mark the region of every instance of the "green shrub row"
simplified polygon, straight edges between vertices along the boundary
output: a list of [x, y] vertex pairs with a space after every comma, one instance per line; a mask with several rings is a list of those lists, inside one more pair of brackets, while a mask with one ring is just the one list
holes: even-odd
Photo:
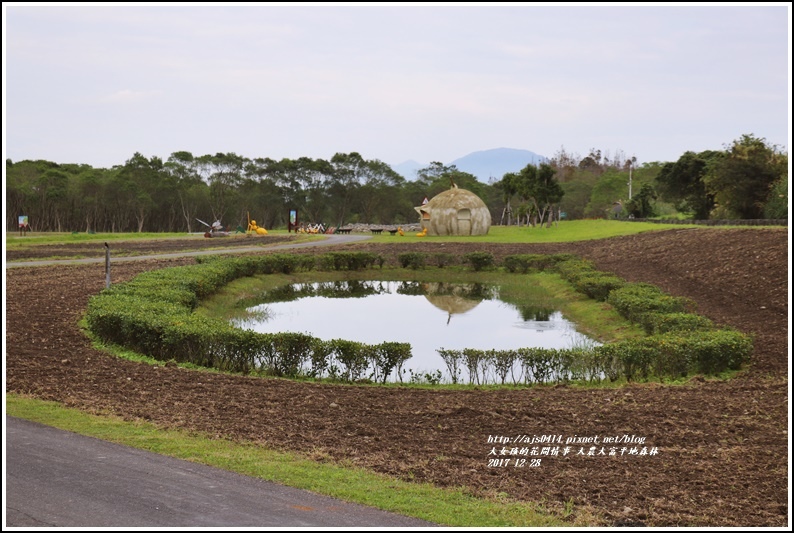
[[688, 298], [671, 296], [664, 293], [656, 286], [646, 283], [627, 283], [622, 287], [615, 290], [608, 295], [607, 301], [617, 312], [630, 321], [643, 325], [649, 313], [661, 314], [676, 313], [685, 313], [693, 311], [696, 307], [694, 301]]
[[567, 383], [573, 381], [599, 382], [605, 379], [612, 381], [623, 379], [628, 381], [645, 380], [652, 376], [662, 379], [676, 379], [697, 373], [713, 375], [729, 370], [737, 370], [748, 360], [752, 351], [752, 341], [748, 336], [731, 329], [714, 329], [705, 331], [667, 333], [605, 345], [562, 349], [522, 348], [514, 350], [438, 349], [453, 383], [460, 382], [463, 368], [467, 371], [470, 384], [506, 383], [543, 384]]
[[465, 368], [470, 384], [484, 385], [489, 384], [544, 384], [565, 383], [578, 380], [596, 382], [603, 380], [604, 373], [597, 358], [597, 353], [591, 348], [574, 348], [558, 349], [534, 347], [504, 350], [459, 349], [437, 349], [438, 353], [444, 361], [452, 383], [459, 383]]
[[646, 283], [630, 283], [613, 274], [596, 270], [592, 262], [558, 253], [555, 263], [528, 256], [507, 256], [503, 262], [510, 271], [529, 269], [556, 271], [578, 291], [598, 301], [606, 301], [623, 317], [641, 326], [648, 336], [642, 339], [629, 340], [598, 347], [594, 356], [595, 366], [609, 379], [624, 378], [628, 380], [645, 379], [652, 375], [661, 378], [669, 377], [676, 378], [692, 373], [717, 374], [726, 370], [736, 370], [749, 360], [753, 345], [751, 337], [729, 328], [718, 329], [708, 318], [695, 314], [696, 303], [688, 298], [668, 295], [656, 286]]
[[506, 256], [503, 260], [502, 266], [509, 272], [525, 274], [529, 272], [541, 272], [547, 270], [553, 270], [560, 263], [577, 259], [576, 255], [559, 253], [561, 254], [519, 254]]
[[[458, 259], [454, 254], [439, 252], [435, 253], [417, 252], [405, 252], [397, 255], [398, 264], [403, 268], [418, 269], [424, 268], [428, 265], [432, 265], [442, 268], [449, 265], [453, 265], [458, 263]], [[469, 265], [474, 271], [480, 271], [494, 266], [495, 262], [493, 254], [486, 252], [470, 252], [460, 257], [461, 263]]]
[[659, 334], [640, 339], [628, 340], [600, 346], [595, 350], [607, 377], [612, 380], [623, 377], [629, 381], [647, 379], [651, 375], [661, 378], [679, 378], [694, 373], [712, 375], [729, 370], [736, 370], [749, 360], [753, 347], [751, 338], [737, 331], [728, 328], [702, 331], [682, 332], [678, 331]]
[[[353, 348], [341, 349], [347, 341], [333, 341], [329, 344], [307, 335], [291, 333], [262, 334], [238, 329], [223, 321], [211, 319], [193, 313], [199, 301], [235, 279], [259, 274], [288, 273], [301, 270], [322, 269], [359, 270], [383, 263], [379, 255], [366, 252], [326, 253], [319, 256], [284, 254], [231, 258], [208, 256], [197, 259], [197, 264], [143, 273], [128, 282], [112, 286], [90, 300], [87, 309], [86, 320], [91, 331], [105, 341], [125, 346], [159, 360], [173, 360], [226, 370], [243, 372], [262, 371], [282, 376], [295, 376], [304, 372], [318, 377], [325, 371], [329, 377], [358, 379], [369, 370], [368, 376], [384, 380], [392, 370], [410, 357], [410, 346], [406, 343], [384, 343], [373, 346], [356, 344]], [[368, 362], [363, 368], [356, 359]]]

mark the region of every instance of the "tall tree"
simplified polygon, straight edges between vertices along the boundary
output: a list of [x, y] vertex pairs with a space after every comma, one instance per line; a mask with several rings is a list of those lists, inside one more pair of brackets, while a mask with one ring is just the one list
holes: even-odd
[[513, 211], [511, 203], [518, 192], [519, 175], [516, 173], [505, 173], [500, 181], [497, 182], [493, 185], [502, 192], [502, 198], [504, 205], [503, 211], [500, 220], [500, 225], [504, 223], [506, 217], [508, 226], [512, 225], [512, 219]]
[[550, 224], [554, 205], [558, 204], [564, 195], [564, 191], [555, 178], [555, 169], [547, 163], [542, 163], [539, 167], [529, 164], [518, 173], [518, 193], [532, 205], [528, 212], [535, 214], [537, 224], [543, 225], [548, 214]]
[[626, 204], [626, 208], [630, 216], [637, 218], [649, 218], [655, 216], [655, 212], [653, 202], [657, 199], [657, 195], [652, 186], [646, 183], [642, 185], [639, 192], [633, 196]]
[[678, 211], [692, 212], [695, 219], [702, 220], [708, 219], [715, 203], [714, 194], [706, 186], [705, 177], [709, 168], [720, 158], [724, 156], [723, 152], [713, 151], [706, 151], [698, 153], [687, 151], [674, 163], [670, 162], [663, 165], [656, 179], [656, 190], [662, 199], [673, 203]]
[[616, 210], [617, 206], [622, 206], [623, 202], [627, 197], [628, 192], [627, 181], [627, 173], [610, 168], [600, 175], [594, 185], [591, 193], [590, 200], [585, 209], [585, 216], [601, 218], [603, 217], [610, 218], [615, 216], [620, 212], [622, 212], [622, 208]]
[[329, 191], [331, 197], [334, 218], [333, 223], [339, 225], [344, 225], [352, 207], [353, 199], [369, 171], [365, 160], [358, 152], [352, 152], [348, 154], [336, 153], [330, 160], [333, 170]]
[[100, 216], [105, 185], [105, 173], [100, 169], [87, 168], [78, 175], [74, 183], [76, 194], [75, 193], [77, 211], [82, 214], [85, 224], [85, 232], [96, 231]]
[[787, 172], [787, 157], [778, 146], [769, 144], [764, 138], [757, 138], [751, 134], [746, 134], [732, 143], [725, 156], [715, 161], [709, 166], [704, 179], [706, 188], [713, 196], [717, 205], [716, 215], [722, 218], [733, 218], [752, 219], [763, 218], [764, 206], [768, 199], [771, 186]]
[[788, 171], [786, 174], [776, 181], [770, 189], [770, 193], [764, 208], [764, 214], [765, 218], [776, 219], [785, 219], [789, 217], [788, 200]]
[[121, 167], [117, 178], [124, 184], [123, 189], [127, 194], [125, 203], [130, 208], [137, 223], [137, 231], [142, 232], [147, 219], [166, 196], [161, 193], [164, 186], [162, 179], [165, 174], [162, 160], [155, 156], [149, 159], [137, 152]]
[[180, 151], [171, 154], [164, 166], [166, 170], [175, 182], [175, 193], [178, 200], [178, 210], [185, 222], [186, 232], [191, 233], [201, 209], [209, 206], [209, 186], [202, 179], [197, 170], [197, 160], [190, 152]]
[[[243, 178], [246, 159], [234, 153], [217, 153], [213, 155], [205, 155], [198, 158], [196, 167], [202, 177], [210, 186], [211, 208], [213, 220], [222, 220], [232, 208], [236, 200], [237, 189]], [[240, 210], [236, 209], [232, 217], [239, 222]]]
[[355, 204], [364, 222], [381, 224], [386, 223], [394, 216], [395, 211], [392, 204], [397, 202], [399, 195], [395, 193], [405, 181], [403, 177], [397, 173], [388, 165], [379, 160], [366, 160], [365, 164], [368, 170], [363, 176], [363, 180], [357, 191], [355, 199]]
[[560, 183], [566, 183], [572, 178], [581, 160], [580, 156], [577, 154], [570, 153], [565, 150], [564, 146], [561, 146], [560, 150], [556, 153], [555, 153], [550, 162], [551, 166], [555, 169], [557, 178]]

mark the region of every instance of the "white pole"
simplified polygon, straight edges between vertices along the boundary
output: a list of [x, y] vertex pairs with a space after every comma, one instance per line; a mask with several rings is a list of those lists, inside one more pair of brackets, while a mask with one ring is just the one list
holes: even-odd
[[628, 186], [629, 184], [629, 192], [628, 197], [630, 201], [632, 197], [632, 164], [630, 161], [629, 166], [630, 172]]

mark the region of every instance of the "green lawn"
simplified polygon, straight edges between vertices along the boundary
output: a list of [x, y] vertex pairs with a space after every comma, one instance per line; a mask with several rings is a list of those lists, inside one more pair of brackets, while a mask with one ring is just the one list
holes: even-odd
[[599, 219], [601, 220], [592, 220], [563, 221], [550, 227], [541, 227], [491, 226], [487, 235], [477, 236], [437, 236], [417, 237], [415, 232], [406, 232], [404, 236], [394, 235], [387, 233], [376, 236], [369, 242], [383, 243], [394, 242], [413, 242], [425, 240], [436, 242], [476, 242], [499, 243], [548, 243], [581, 241], [607, 238], [624, 235], [630, 235], [650, 231], [657, 231], [674, 228], [699, 227], [703, 226], [672, 224], [660, 224], [644, 222], [630, 222]]

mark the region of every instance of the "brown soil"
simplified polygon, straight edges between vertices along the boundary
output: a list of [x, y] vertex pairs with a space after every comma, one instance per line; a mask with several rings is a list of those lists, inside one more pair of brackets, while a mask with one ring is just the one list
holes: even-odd
[[[788, 522], [788, 234], [786, 229], [700, 229], [654, 232], [599, 241], [553, 245], [440, 244], [429, 241], [388, 245], [358, 244], [341, 247], [378, 251], [394, 262], [396, 254], [407, 249], [459, 253], [487, 249], [498, 258], [515, 253], [575, 252], [630, 281], [648, 281], [674, 295], [694, 298], [702, 315], [755, 336], [755, 348], [749, 370], [729, 381], [695, 378], [686, 385], [636, 384], [617, 389], [589, 389], [561, 386], [514, 390], [426, 390], [318, 384], [210, 373], [127, 362], [93, 349], [76, 324], [90, 297], [104, 288], [104, 269], [96, 265], [7, 269], [6, 389], [91, 412], [146, 420], [163, 427], [178, 428], [302, 453], [319, 460], [343, 460], [397, 477], [449, 487], [465, 487], [475, 494], [542, 502], [546, 509], [559, 511], [571, 500], [577, 513], [594, 513], [605, 525], [694, 526], [786, 526]], [[544, 445], [488, 442], [498, 435], [515, 439], [520, 435], [563, 435], [559, 455], [505, 455], [513, 460], [510, 467], [487, 467], [491, 452]], [[142, 271], [192, 263], [192, 258], [120, 262], [114, 269], [114, 281], [126, 280]], [[562, 455], [565, 439], [600, 436], [595, 456], [587, 456], [590, 444], [570, 444], [570, 454]], [[617, 445], [614, 457], [603, 437], [624, 435], [646, 439], [642, 444]], [[156, 251], [180, 249], [180, 241], [160, 241]], [[634, 447], [659, 450], [657, 455], [629, 455]], [[523, 469], [512, 466], [516, 459], [527, 459]], [[540, 467], [529, 467], [531, 459], [541, 459]]]
[[[296, 235], [261, 237], [243, 234], [235, 235], [234, 234], [224, 237], [204, 238], [200, 236], [185, 238], [150, 240], [111, 241], [108, 243], [113, 258], [119, 257], [174, 253], [187, 251], [208, 250], [238, 247], [252, 247], [270, 245], [276, 243], [283, 244], [295, 239]], [[51, 258], [105, 258], [105, 249], [102, 242], [93, 241], [70, 244], [62, 244], [33, 245], [24, 249], [6, 250], [6, 261], [29, 260], [37, 260]]]

